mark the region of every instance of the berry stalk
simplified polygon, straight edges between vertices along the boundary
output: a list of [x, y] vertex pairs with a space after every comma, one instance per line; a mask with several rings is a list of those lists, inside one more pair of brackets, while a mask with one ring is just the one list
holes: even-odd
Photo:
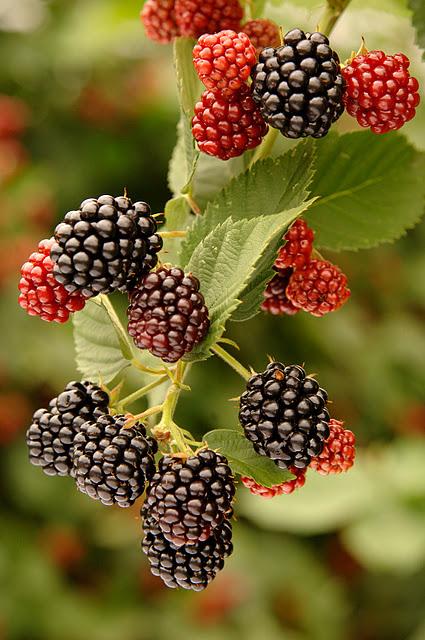
[[152, 390], [157, 387], [161, 385], [165, 382], [169, 380], [169, 375], [165, 375], [144, 386], [132, 393], [127, 396], [120, 401], [118, 405], [118, 411], [121, 412], [127, 405], [131, 404], [148, 394]]
[[336, 24], [339, 19], [349, 4], [351, 0], [328, 0], [326, 8], [320, 20], [318, 30], [325, 35], [329, 36]]
[[184, 375], [188, 370], [188, 364], [180, 360], [177, 365], [174, 380], [168, 390], [162, 405], [162, 415], [161, 420], [155, 428], [155, 435], [165, 431], [169, 431], [171, 435], [178, 452], [187, 453], [190, 455], [193, 453], [186, 439], [184, 432], [174, 421], [174, 415], [179, 397], [183, 386]]
[[214, 353], [233, 369], [245, 380], [249, 380], [252, 374], [237, 360], [221, 347], [217, 344], [210, 349]]

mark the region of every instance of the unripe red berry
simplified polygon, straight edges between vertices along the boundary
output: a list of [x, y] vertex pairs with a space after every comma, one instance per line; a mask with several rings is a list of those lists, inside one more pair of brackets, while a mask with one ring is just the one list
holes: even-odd
[[302, 469], [298, 469], [292, 466], [289, 471], [296, 477], [293, 479], [271, 487], [266, 487], [256, 482], [251, 477], [241, 477], [241, 480], [244, 486], [249, 489], [251, 494], [268, 499], [285, 494], [292, 494], [295, 490], [304, 486], [306, 479], [306, 468]]
[[290, 268], [297, 270], [304, 268], [310, 260], [313, 247], [314, 233], [304, 220], [297, 219], [284, 236], [285, 244], [280, 249], [274, 264], [275, 268], [279, 270]]
[[418, 91], [419, 85], [417, 79], [409, 75], [410, 60], [403, 54], [387, 55], [382, 51], [376, 50], [354, 57], [351, 61], [342, 71], [346, 86], [344, 97], [347, 113], [356, 118], [360, 126], [369, 128], [375, 133], [380, 134], [399, 129], [416, 115], [416, 108], [421, 100]]
[[149, 39], [164, 44], [171, 42], [174, 38], [180, 35], [176, 21], [175, 8], [175, 4], [174, 0], [147, 0], [141, 12], [140, 16], [145, 28], [146, 34]]
[[198, 144], [200, 150], [209, 155], [225, 160], [242, 155], [246, 150], [254, 148], [260, 144], [268, 129], [262, 117], [249, 92], [249, 87], [245, 86], [229, 100], [225, 99], [215, 92], [207, 90], [203, 93], [200, 100], [195, 106], [195, 115], [192, 121], [192, 133]]
[[263, 48], [268, 47], [278, 47], [280, 43], [280, 35], [278, 25], [269, 19], [255, 19], [247, 22], [242, 26], [241, 30], [248, 35], [252, 43], [256, 50], [257, 57]]
[[286, 291], [287, 296], [294, 306], [307, 312], [314, 316], [321, 317], [332, 311], [339, 309], [348, 299], [350, 295], [350, 291], [347, 287], [347, 278], [340, 268], [325, 260], [312, 260], [303, 270], [295, 271], [291, 276]]
[[250, 75], [251, 69], [256, 62], [256, 52], [248, 36], [244, 33], [237, 33], [231, 30], [225, 30], [218, 33], [201, 35], [193, 50], [193, 62], [198, 75], [205, 86], [211, 90], [219, 90], [223, 97], [230, 97], [244, 86]]
[[329, 423], [330, 434], [328, 439], [325, 443], [322, 453], [317, 457], [311, 460], [310, 467], [318, 472], [322, 475], [334, 474], [348, 471], [353, 466], [355, 459], [355, 436], [353, 432], [344, 428], [344, 423], [335, 419], [331, 419]]
[[237, 0], [176, 0], [175, 7], [176, 19], [181, 35], [196, 38], [204, 34], [211, 34], [226, 29], [239, 30], [243, 14], [243, 9]]
[[21, 279], [19, 283], [20, 296], [18, 300], [19, 304], [30, 315], [36, 315], [49, 322], [65, 323], [71, 313], [81, 310], [85, 306], [86, 298], [78, 292], [69, 293], [64, 286], [56, 281], [53, 275], [53, 263], [50, 257], [50, 251], [55, 242], [54, 237], [49, 240], [42, 240], [38, 246], [38, 251], [31, 254], [21, 269]]

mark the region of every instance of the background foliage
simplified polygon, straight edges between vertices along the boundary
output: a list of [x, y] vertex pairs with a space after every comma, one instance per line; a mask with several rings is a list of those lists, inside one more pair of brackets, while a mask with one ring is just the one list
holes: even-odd
[[[385, 244], [369, 251], [340, 253], [335, 258], [348, 274], [354, 297], [341, 311], [320, 320], [304, 315], [281, 319], [259, 316], [244, 324], [230, 323], [230, 334], [241, 346], [245, 361], [263, 369], [266, 352], [288, 362], [305, 362], [309, 371], [318, 371], [334, 402], [333, 413], [356, 431], [361, 447], [357, 468], [345, 477], [325, 479], [310, 474], [302, 492], [269, 502], [238, 492], [235, 555], [213, 585], [204, 594], [169, 593], [149, 573], [139, 548], [140, 532], [137, 510], [107, 510], [77, 494], [68, 479], [49, 479], [27, 463], [23, 436], [32, 412], [78, 375], [74, 366], [71, 326], [53, 327], [28, 317], [15, 305], [19, 266], [40, 237], [48, 236], [57, 219], [87, 196], [122, 192], [125, 185], [133, 197], [147, 199], [158, 212], [170, 196], [166, 180], [168, 159], [174, 146], [178, 115], [170, 50], [145, 41], [134, 0], [76, 0], [71, 3], [35, 0], [2, 0], [0, 11], [1, 92], [22, 99], [28, 107], [28, 127], [12, 148], [0, 143], [0, 332], [0, 453], [2, 474], [0, 532], [0, 638], [10, 640], [133, 640], [194, 639], [375, 640], [425, 640], [425, 410], [423, 393], [425, 380], [425, 289], [424, 227], [423, 223], [395, 244]], [[403, 129], [406, 138], [391, 135], [352, 145], [349, 134], [339, 137], [340, 153], [336, 159], [332, 138], [321, 143], [320, 161], [326, 165], [305, 189], [314, 195], [333, 195], [335, 182], [347, 190], [353, 172], [360, 171], [372, 179], [360, 195], [365, 220], [376, 224], [376, 236], [390, 241], [399, 237], [408, 210], [412, 225], [421, 214], [421, 151], [425, 150], [425, 107], [420, 107], [417, 119]], [[414, 39], [423, 44], [425, 21], [421, 2], [398, 0], [355, 0], [334, 33], [333, 44], [345, 57], [364, 35], [370, 48], [383, 47], [391, 53], [402, 49], [412, 58], [414, 72], [425, 87], [425, 68]], [[194, 393], [182, 397], [179, 421], [198, 433], [235, 426], [235, 404], [227, 401], [241, 392], [241, 381], [214, 358], [196, 367], [190, 383]], [[321, 246], [336, 249], [375, 245], [373, 236], [362, 233], [362, 219], [347, 234], [338, 233], [336, 212], [350, 217], [335, 195], [332, 206], [314, 205], [308, 212]], [[200, 157], [194, 193], [201, 206], [244, 167], [241, 159], [223, 164]], [[316, 0], [272, 1], [265, 12], [285, 27], [315, 25], [321, 8]], [[181, 176], [171, 170], [169, 184], [175, 197], [168, 212], [182, 221], [187, 214], [186, 200], [180, 196], [190, 174], [192, 157]], [[381, 162], [391, 167], [391, 181], [378, 187], [372, 182]], [[90, 304], [91, 321], [102, 327], [102, 310]], [[125, 365], [114, 342], [110, 343], [118, 370]], [[343, 117], [338, 132], [345, 134], [353, 127], [353, 122]], [[415, 13], [415, 29], [411, 28], [409, 6]], [[281, 139], [279, 153], [292, 146]], [[286, 200], [285, 209], [303, 205]]]

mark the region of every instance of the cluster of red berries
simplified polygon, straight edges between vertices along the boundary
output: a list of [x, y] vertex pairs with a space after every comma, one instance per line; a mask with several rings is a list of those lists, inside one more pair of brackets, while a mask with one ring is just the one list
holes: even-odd
[[202, 35], [193, 49], [193, 62], [199, 78], [207, 88], [195, 106], [195, 113], [192, 123], [192, 132], [202, 152], [226, 160], [241, 155], [247, 150], [258, 146], [267, 132], [268, 127], [252, 97], [247, 82], [252, 68], [256, 62], [256, 50], [246, 33], [224, 30], [217, 33]]
[[[330, 434], [325, 443], [321, 454], [311, 460], [309, 467], [322, 475], [339, 474], [347, 471], [354, 465], [356, 452], [355, 447], [356, 438], [352, 431], [344, 428], [344, 422], [331, 418], [329, 422], [329, 428]], [[297, 489], [302, 488], [306, 481], [306, 476], [307, 468], [299, 469], [291, 466], [290, 471], [295, 477], [288, 481], [269, 487], [259, 484], [249, 477], [240, 477], [243, 485], [248, 488], [251, 494], [268, 499], [285, 494], [291, 494]]]
[[311, 259], [313, 249], [314, 233], [304, 220], [298, 219], [284, 236], [285, 243], [279, 251], [274, 264], [276, 274], [269, 283], [264, 293], [264, 301], [261, 306], [262, 310], [275, 315], [293, 315], [302, 310], [307, 312], [316, 317], [321, 317], [332, 311], [339, 309], [348, 299], [351, 291], [347, 288], [347, 278], [339, 267], [323, 259]]
[[238, 0], [207, 0], [201, 3], [197, 0], [146, 0], [140, 15], [147, 37], [154, 41], [164, 44], [171, 42], [175, 37], [182, 36], [197, 38], [204, 34], [213, 34], [222, 30], [244, 31], [250, 38], [258, 52], [266, 46], [276, 46], [279, 42], [279, 30], [276, 24], [266, 19], [251, 20], [242, 25], [243, 9]]

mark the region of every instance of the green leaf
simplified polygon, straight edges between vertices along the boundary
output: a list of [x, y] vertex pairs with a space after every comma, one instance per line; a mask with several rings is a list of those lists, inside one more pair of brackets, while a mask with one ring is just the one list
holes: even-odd
[[176, 38], [174, 44], [174, 60], [181, 115], [177, 130], [178, 134], [178, 141], [172, 156], [169, 169], [169, 181], [170, 187], [175, 195], [185, 190], [193, 175], [199, 153], [196, 149], [191, 129], [191, 122], [194, 110], [194, 106], [201, 92], [201, 86], [193, 66], [192, 53], [194, 42], [191, 38]]
[[104, 306], [100, 305], [94, 300], [89, 300], [84, 309], [73, 316], [74, 336], [76, 355], [77, 368], [85, 379], [96, 381], [101, 377], [103, 382], [108, 383], [118, 376], [129, 364], [128, 359], [129, 353], [123, 354], [123, 344], [112, 323]]
[[298, 145], [293, 149], [276, 159], [269, 158], [255, 163], [253, 167], [233, 179], [226, 188], [222, 190], [215, 200], [209, 203], [204, 214], [196, 219], [183, 245], [181, 257], [182, 264], [187, 264], [192, 254], [206, 235], [214, 228], [230, 216], [235, 220], [249, 219], [272, 215], [298, 206], [307, 199], [309, 186], [313, 177], [314, 147], [310, 142], [305, 142]]
[[311, 208], [308, 215], [309, 222], [316, 233], [315, 243], [318, 248], [322, 247], [337, 251], [346, 249], [351, 250], [374, 247], [380, 244], [393, 241], [403, 235], [418, 222], [424, 212], [425, 182], [423, 178], [425, 170], [425, 155], [415, 150], [402, 135], [395, 133], [379, 136], [369, 132], [355, 132], [340, 136], [332, 134], [318, 144], [317, 170], [312, 185], [312, 194], [321, 197]]
[[256, 453], [252, 445], [243, 434], [235, 430], [227, 429], [218, 429], [207, 433], [204, 438], [210, 448], [217, 449], [227, 458], [234, 473], [253, 478], [258, 483], [264, 486], [269, 487], [289, 480], [295, 477], [288, 471], [279, 469], [273, 461], [266, 457]]
[[408, 5], [412, 12], [412, 23], [415, 28], [416, 32], [416, 41], [418, 45], [424, 52], [423, 56], [425, 59], [425, 5], [423, 0], [408, 0]]
[[[165, 213], [166, 223], [164, 230], [168, 231], [179, 230], [185, 230], [188, 226], [192, 218], [186, 196], [180, 195], [168, 201], [165, 207]], [[176, 265], [178, 264], [178, 257], [180, 249], [180, 242], [178, 238], [164, 238], [163, 252], [164, 260]]]
[[[224, 331], [226, 322], [241, 303], [241, 294], [253, 276], [256, 265], [271, 244], [281, 235], [283, 230], [306, 209], [310, 202], [299, 207], [275, 215], [235, 221], [231, 217], [213, 229], [196, 248], [186, 269], [193, 272], [200, 280], [211, 320], [211, 328], [205, 340], [186, 357], [187, 360], [194, 361], [210, 357], [210, 349], [221, 336]], [[273, 256], [269, 255], [269, 262], [267, 271], [270, 272]]]

